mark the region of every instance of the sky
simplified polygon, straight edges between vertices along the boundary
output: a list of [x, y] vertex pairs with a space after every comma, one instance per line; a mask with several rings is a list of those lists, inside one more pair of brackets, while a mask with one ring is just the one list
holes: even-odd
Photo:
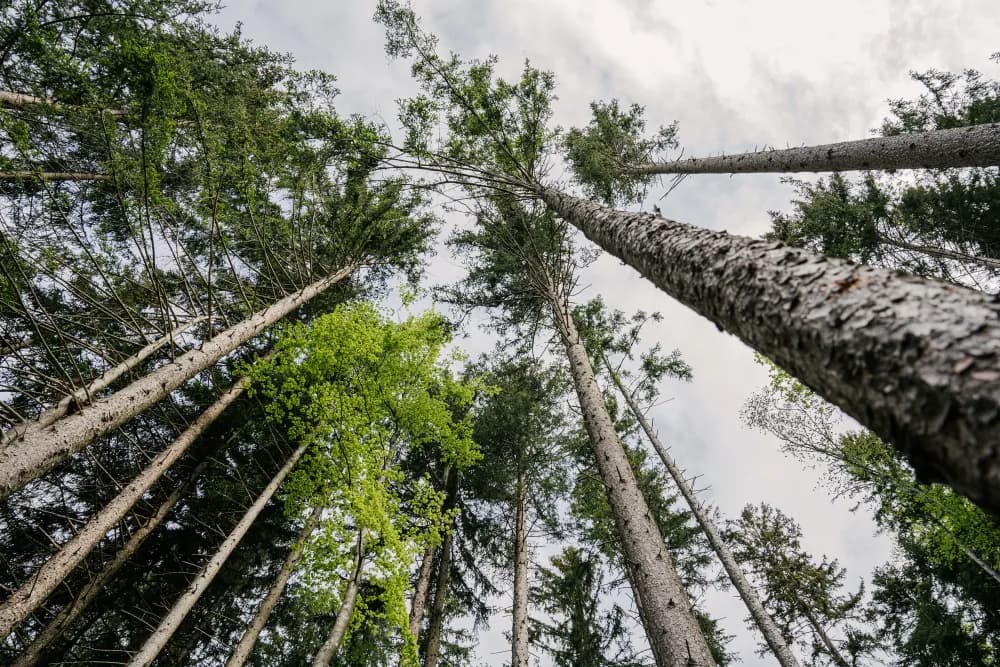
[[[679, 138], [686, 157], [758, 149], [866, 138], [887, 114], [886, 99], [909, 98], [921, 92], [908, 73], [932, 68], [955, 71], [971, 67], [1000, 78], [1000, 66], [988, 60], [1000, 47], [1000, 17], [995, 0], [841, 0], [835, 3], [794, 0], [464, 0], [414, 0], [413, 6], [443, 48], [473, 59], [498, 54], [501, 72], [514, 77], [527, 57], [534, 66], [554, 71], [558, 82], [555, 122], [564, 127], [586, 124], [591, 100], [614, 98], [643, 105], [651, 126], [679, 121]], [[891, 546], [864, 511], [852, 512], [849, 500], [831, 501], [818, 472], [782, 455], [776, 439], [747, 429], [739, 420], [740, 407], [767, 379], [749, 348], [657, 290], [615, 259], [603, 257], [583, 273], [581, 301], [601, 294], [609, 305], [628, 312], [638, 309], [661, 311], [664, 321], [648, 328], [644, 343], [680, 349], [695, 371], [694, 383], [664, 385], [663, 396], [673, 399], [652, 411], [655, 424], [679, 463], [698, 478], [703, 498], [732, 518], [748, 503], [768, 502], [782, 509], [803, 525], [805, 549], [839, 559], [853, 583], [890, 557]], [[300, 68], [319, 68], [339, 76], [339, 111], [377, 117], [394, 124], [397, 99], [415, 92], [405, 63], [392, 61], [384, 54], [382, 29], [371, 21], [374, 3], [355, 0], [229, 0], [217, 23], [225, 28], [242, 21], [245, 37], [294, 56]], [[788, 210], [793, 191], [777, 174], [689, 177], [668, 198], [658, 201], [666, 188], [655, 186], [643, 208], [658, 204], [667, 218], [750, 236], [762, 235], [769, 228], [768, 210]], [[730, 646], [748, 666], [775, 664], [755, 655], [755, 640], [745, 627], [741, 603], [731, 592], [708, 596], [704, 604], [736, 638]], [[500, 615], [482, 638], [478, 657], [492, 665], [503, 664], [507, 623]], [[428, 285], [453, 281], [460, 276], [460, 259], [438, 255], [427, 269]], [[468, 345], [474, 353], [491, 347], [487, 340], [472, 338]], [[540, 544], [535, 555], [542, 560], [548, 551]]]

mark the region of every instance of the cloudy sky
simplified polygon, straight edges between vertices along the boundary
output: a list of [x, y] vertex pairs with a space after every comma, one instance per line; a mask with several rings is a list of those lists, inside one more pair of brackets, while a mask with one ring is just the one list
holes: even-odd
[[[1000, 48], [1000, 17], [995, 0], [843, 0], [825, 3], [796, 0], [477, 0], [414, 0], [414, 7], [444, 47], [471, 59], [494, 53], [501, 57], [501, 70], [513, 76], [526, 58], [557, 75], [556, 123], [566, 127], [587, 122], [589, 101], [614, 97], [644, 105], [652, 125], [679, 120], [681, 141], [687, 156], [861, 138], [879, 125], [886, 112], [886, 98], [914, 97], [919, 92], [907, 72], [932, 68], [956, 71], [972, 66], [1000, 78], [1000, 67], [987, 59]], [[732, 517], [747, 503], [766, 501], [784, 509], [802, 524], [808, 550], [838, 558], [855, 581], [889, 556], [889, 541], [875, 535], [870, 519], [844, 501], [834, 503], [818, 484], [818, 474], [781, 455], [776, 440], [748, 430], [739, 422], [740, 405], [767, 379], [746, 346], [674, 302], [614, 260], [602, 258], [585, 274], [583, 299], [599, 294], [618, 309], [660, 310], [665, 321], [648, 331], [647, 344], [660, 340], [667, 349], [680, 348], [695, 370], [695, 383], [665, 387], [672, 400], [654, 411], [655, 422], [680, 463], [710, 487], [704, 496]], [[341, 91], [340, 110], [394, 120], [397, 99], [413, 92], [406, 63], [392, 62], [384, 55], [382, 30], [370, 21], [374, 3], [357, 0], [229, 0], [218, 23], [226, 28], [241, 20], [247, 37], [295, 56], [301, 68], [318, 68], [337, 74]], [[734, 233], [757, 236], [768, 229], [768, 210], [787, 208], [792, 191], [775, 175], [690, 177], [660, 205], [667, 217]], [[726, 592], [707, 599], [707, 606], [737, 638], [731, 646], [748, 666], [774, 664], [756, 657], [738, 600]], [[480, 658], [501, 665], [505, 619], [499, 617], [481, 645]], [[430, 284], [455, 278], [459, 261], [440, 256], [427, 270]], [[653, 193], [647, 208], [662, 194], [662, 189]]]

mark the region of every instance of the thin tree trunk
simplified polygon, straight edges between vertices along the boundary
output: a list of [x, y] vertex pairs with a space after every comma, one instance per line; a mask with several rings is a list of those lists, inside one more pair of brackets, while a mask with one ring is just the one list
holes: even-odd
[[765, 355], [904, 453], [922, 481], [943, 481], [993, 513], [1000, 513], [1000, 418], [1000, 303], [991, 295], [945, 283], [854, 264], [783, 244], [701, 229], [649, 214], [618, 211], [550, 189], [540, 187], [536, 192], [552, 210], [614, 256], [629, 264], [661, 289]]
[[198, 600], [211, 583], [230, 555], [305, 451], [306, 446], [300, 446], [276, 475], [272, 479], [224, 541], [216, 552], [195, 578], [129, 663], [129, 667], [146, 667], [152, 663]]
[[357, 544], [357, 556], [356, 565], [351, 577], [348, 582], [342, 602], [331, 631], [326, 640], [317, 653], [312, 663], [312, 667], [326, 667], [330, 664], [346, 633], [356, 607], [364, 561], [364, 528], [359, 533]]
[[107, 370], [87, 386], [79, 389], [61, 399], [57, 404], [41, 413], [35, 420], [16, 425], [0, 435], [0, 446], [19, 439], [27, 433], [41, 430], [51, 425], [66, 414], [72, 404], [81, 407], [91, 401], [94, 395], [106, 388], [124, 374], [135, 368], [156, 351], [173, 340], [186, 330], [206, 319], [205, 317], [197, 317], [179, 326], [164, 336], [152, 342], [121, 363]]
[[608, 413], [601, 390], [594, 375], [589, 356], [566, 304], [553, 288], [548, 296], [553, 312], [554, 320], [566, 349], [571, 373], [586, 427], [591, 440], [598, 469], [606, 488], [625, 560], [633, 573], [634, 593], [641, 607], [646, 634], [658, 667], [712, 667], [716, 664], [693, 611], [693, 607], [676, 570], [659, 529], [640, 490], [623, 446]]
[[[443, 632], [445, 609], [449, 594], [449, 590], [453, 537], [453, 531], [449, 530], [442, 541], [438, 566], [438, 576], [435, 586], [434, 597], [428, 629], [424, 667], [437, 667], [440, 656], [441, 640]], [[446, 478], [447, 495], [444, 507], [448, 511], [457, 504], [457, 497], [459, 485], [459, 473], [453, 469], [449, 469]]]
[[80, 182], [93, 181], [106, 181], [111, 180], [111, 175], [89, 172], [48, 172], [38, 171], [22, 170], [20, 171], [0, 171], [0, 181], [7, 180], [31, 180], [54, 181], [76, 181]]
[[198, 349], [190, 351], [108, 397], [95, 401], [78, 413], [65, 417], [44, 430], [27, 434], [19, 441], [0, 451], [0, 499], [43, 474], [70, 455], [84, 448], [90, 441], [116, 428], [164, 398], [195, 374], [209, 367], [250, 339], [315, 296], [351, 274], [356, 267], [351, 265], [275, 303], [240, 323], [218, 334]]
[[153, 459], [151, 463], [108, 504], [103, 508], [24, 583], [0, 605], [0, 637], [6, 636], [20, 623], [30, 615], [65, 578], [101, 541], [108, 532], [130, 511], [133, 506], [160, 478], [165, 471], [185, 453], [200, 435], [244, 390], [243, 382], [237, 381], [232, 387], [198, 417], [179, 437]]
[[985, 268], [995, 271], [1000, 270], [1000, 259], [983, 256], [977, 256], [945, 249], [909, 243], [901, 240], [897, 240], [880, 234], [879, 238], [884, 243], [905, 250], [916, 252], [943, 259], [977, 264]]
[[765, 608], [756, 590], [747, 578], [707, 512], [684, 477], [682, 472], [659, 439], [645, 415], [639, 408], [634, 398], [623, 385], [620, 378], [605, 356], [604, 364], [619, 392], [623, 396], [690, 508], [706, 537], [722, 564], [730, 580], [742, 599], [770, 649], [782, 667], [801, 667], [799, 662], [785, 640], [779, 628]]
[[302, 554], [303, 548], [310, 535], [315, 528], [323, 511], [323, 506], [317, 506], [307, 519], [298, 538], [291, 548], [274, 582], [261, 603], [253, 619], [244, 632], [239, 642], [227, 662], [225, 667], [242, 667], [251, 654], [258, 638], [266, 624], [272, 612], [282, 597], [285, 588]]
[[802, 610], [814, 632], [817, 634], [832, 660], [840, 667], [851, 667], [851, 665], [841, 653], [808, 607], [803, 606]]
[[94, 579], [87, 583], [77, 596], [53, 619], [18, 658], [11, 667], [33, 667], [39, 663], [52, 643], [61, 637], [67, 629], [71, 627], [97, 597], [104, 592], [122, 566], [133, 556], [145, 540], [163, 521], [195, 481], [210, 464], [210, 460], [206, 459], [199, 463], [191, 472], [185, 481], [168, 496], [149, 519], [129, 537], [128, 541]]
[[793, 172], [817, 172], [965, 167], [988, 167], [1000, 164], [1000, 124], [993, 123], [957, 128], [904, 134], [805, 147], [760, 151], [723, 156], [687, 159], [626, 167], [623, 171], [628, 174], [667, 174]]
[[512, 618], [512, 654], [511, 667], [529, 667], [528, 603], [528, 576], [529, 562], [527, 524], [527, 494], [523, 471], [519, 471], [515, 499], [515, 529], [514, 576]]
[[[53, 99], [41, 97], [10, 91], [0, 90], [0, 106], [19, 108], [24, 108], [34, 106], [45, 106], [60, 110], [67, 106]], [[113, 116], [122, 117], [128, 115], [126, 111], [118, 109], [106, 109], [101, 111]]]
[[414, 638], [419, 643], [420, 631], [423, 623], [433, 570], [433, 563], [436, 550], [433, 546], [424, 551], [416, 583], [409, 616], [409, 623], [410, 631]]

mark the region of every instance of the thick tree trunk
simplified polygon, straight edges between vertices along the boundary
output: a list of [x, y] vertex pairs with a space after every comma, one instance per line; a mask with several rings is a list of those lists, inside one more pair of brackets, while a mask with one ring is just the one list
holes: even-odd
[[0, 605], [0, 637], [5, 637], [21, 622], [30, 615], [65, 578], [101, 541], [104, 537], [131, 509], [136, 502], [158, 481], [165, 471], [185, 453], [200, 435], [244, 390], [243, 382], [238, 382], [207, 409], [173, 442], [153, 459], [151, 463], [108, 504], [103, 508], [25, 582]]
[[528, 588], [529, 560], [527, 526], [527, 494], [524, 476], [524, 471], [519, 471], [516, 493], [514, 501], [515, 509], [514, 581], [512, 615], [512, 654], [511, 667], [529, 667]]
[[315, 528], [324, 508], [320, 506], [315, 508], [307, 519], [296, 541], [292, 546], [275, 580], [262, 601], [254, 617], [243, 634], [239, 642], [226, 663], [226, 667], [242, 667], [251, 654], [258, 638], [266, 624], [272, 612], [282, 597], [285, 588], [302, 554], [303, 548], [310, 535]]
[[851, 665], [841, 653], [813, 613], [808, 607], [802, 607], [802, 611], [813, 630], [819, 638], [831, 658], [838, 667], [851, 667]]
[[192, 470], [187, 479], [172, 492], [160, 505], [155, 513], [131, 535], [125, 545], [116, 553], [114, 557], [77, 595], [45, 628], [16, 660], [11, 667], [33, 667], [41, 661], [49, 647], [69, 629], [100, 594], [104, 592], [122, 566], [132, 557], [146, 539], [162, 522], [195, 481], [210, 464], [210, 460], [206, 459], [200, 463]]
[[1000, 124], [993, 123], [958, 128], [880, 137], [822, 145], [755, 152], [704, 158], [695, 158], [627, 167], [623, 171], [629, 174], [668, 174], [792, 172], [817, 172], [965, 167], [986, 167], [1000, 165]]
[[433, 570], [433, 564], [436, 551], [435, 547], [429, 547], [424, 552], [417, 578], [409, 616], [409, 625], [410, 631], [414, 638], [419, 643], [420, 631], [423, 623]]
[[93, 439], [109, 432], [164, 398], [195, 374], [209, 367], [266, 328], [353, 272], [355, 267], [349, 266], [275, 303], [240, 323], [220, 333], [202, 345], [200, 349], [190, 351], [108, 397], [94, 402], [79, 412], [64, 418], [42, 431], [25, 435], [20, 441], [0, 450], [0, 499], [47, 471], [70, 455], [82, 449]]
[[197, 317], [179, 326], [164, 336], [152, 342], [121, 363], [107, 370], [87, 386], [79, 389], [60, 400], [57, 404], [41, 413], [34, 421], [19, 424], [0, 435], [0, 445], [4, 446], [8, 443], [23, 438], [25, 434], [43, 430], [67, 414], [72, 405], [80, 407], [90, 402], [94, 395], [108, 387], [121, 376], [135, 368], [160, 348], [169, 343], [186, 330], [206, 319], [205, 317]]
[[357, 556], [356, 565], [351, 577], [348, 582], [342, 602], [331, 631], [326, 640], [317, 653], [312, 663], [312, 667], [328, 667], [345, 636], [356, 607], [364, 561], [364, 532], [363, 528], [359, 533], [357, 545]]
[[198, 600], [211, 583], [237, 545], [305, 451], [305, 446], [300, 446], [290, 457], [284, 466], [272, 479], [235, 527], [222, 543], [217, 551], [195, 578], [129, 663], [129, 667], [146, 667], [152, 663]]
[[111, 180], [111, 175], [89, 172], [45, 172], [21, 170], [23, 171], [0, 171], [0, 181], [7, 180], [31, 180], [54, 181], [77, 181], [81, 182], [92, 181], [106, 181]]
[[661, 289], [765, 355], [905, 454], [923, 481], [943, 481], [993, 513], [1000, 513], [1000, 357], [1000, 304], [994, 296], [948, 284], [854, 264], [782, 244], [701, 229], [648, 214], [617, 211], [551, 189], [539, 188], [537, 193], [552, 210], [614, 256], [629, 264]]
[[[436, 667], [440, 658], [441, 639], [443, 633], [445, 610], [446, 604], [449, 597], [449, 590], [453, 537], [453, 531], [449, 530], [442, 541], [438, 566], [438, 574], [435, 586], [434, 597], [427, 634], [427, 640], [424, 667]], [[443, 508], [449, 510], [456, 506], [459, 483], [459, 473], [452, 468], [448, 472], [446, 476], [447, 497]]]
[[645, 415], [639, 408], [633, 397], [623, 385], [620, 378], [605, 357], [604, 364], [619, 392], [623, 396], [687, 503], [723, 566], [730, 580], [748, 609], [756, 625], [763, 635], [768, 646], [782, 667], [801, 667], [799, 662], [785, 640], [780, 629], [765, 608], [756, 590], [747, 578], [707, 512], [684, 477], [682, 472], [659, 439]]
[[566, 304], [553, 289], [548, 297], [553, 311], [554, 320], [566, 349], [571, 373], [586, 427], [591, 440], [598, 469], [605, 485], [627, 567], [631, 568], [635, 595], [641, 608], [646, 634], [658, 667], [702, 667], [716, 664], [693, 611], [693, 607], [673, 564], [671, 556], [638, 485], [625, 451], [606, 407], [602, 393], [594, 375], [589, 356]]

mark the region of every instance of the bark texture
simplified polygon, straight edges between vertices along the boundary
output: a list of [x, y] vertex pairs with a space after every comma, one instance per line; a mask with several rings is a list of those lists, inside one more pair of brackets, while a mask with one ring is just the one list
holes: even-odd
[[101, 541], [104, 537], [131, 509], [134, 504], [158, 481], [165, 471], [185, 453], [200, 435], [244, 390], [244, 384], [238, 382], [207, 409], [169, 446], [154, 458], [151, 463], [108, 504], [102, 509], [23, 584], [0, 605], [0, 636], [6, 636], [21, 622], [29, 616], [64, 579]]
[[303, 546], [316, 526], [322, 512], [323, 507], [316, 507], [307, 519], [296, 541], [292, 546], [275, 580], [262, 601], [253, 619], [244, 632], [239, 642], [226, 663], [226, 667], [242, 667], [251, 654], [258, 638], [268, 620], [270, 615], [280, 600], [286, 586], [302, 554]]
[[356, 607], [364, 561], [364, 530], [360, 530], [357, 545], [357, 559], [354, 571], [348, 582], [341, 605], [330, 633], [312, 661], [312, 667], [326, 667], [330, 664], [346, 633]]
[[518, 478], [515, 501], [515, 531], [514, 576], [512, 618], [512, 654], [511, 667], [529, 667], [528, 587], [529, 561], [527, 527], [527, 496], [523, 470]]
[[704, 507], [698, 499], [682, 472], [657, 436], [645, 414], [640, 410], [633, 397], [623, 385], [618, 375], [605, 358], [605, 365], [618, 390], [624, 398], [695, 516], [698, 523], [736, 590], [745, 604], [772, 653], [782, 667], [801, 667], [799, 662], [785, 640], [780, 629], [765, 608], [756, 590], [747, 578]]
[[670, 295], [762, 353], [904, 453], [922, 481], [943, 481], [996, 515], [1000, 513], [1000, 299], [974, 290], [887, 270], [857, 265], [782, 244], [702, 229], [649, 214], [617, 211], [547, 188], [536, 191], [549, 207], [598, 245], [633, 268]]
[[550, 297], [555, 322], [567, 352], [570, 369], [586, 428], [591, 440], [598, 469], [606, 488], [625, 560], [627, 564], [650, 646], [658, 667], [714, 667], [716, 663], [702, 634], [690, 600], [679, 577], [658, 527], [639, 488], [624, 448], [618, 436], [593, 371], [589, 356], [566, 304], [554, 292]]
[[43, 474], [70, 455], [82, 449], [92, 440], [111, 431], [164, 398], [197, 373], [205, 369], [301, 305], [352, 273], [355, 267], [349, 266], [259, 311], [246, 320], [220, 333], [195, 350], [190, 351], [108, 397], [94, 402], [79, 412], [61, 419], [50, 427], [35, 433], [26, 434], [20, 441], [0, 450], [0, 499]]
[[436, 550], [433, 546], [424, 551], [416, 583], [409, 616], [409, 625], [411, 633], [419, 645], [420, 631], [423, 623], [433, 570], [433, 563]]
[[760, 151], [723, 156], [687, 159], [628, 167], [624, 171], [630, 174], [690, 174], [707, 173], [816, 172], [964, 167], [984, 167], [1000, 165], [1000, 124], [992, 123], [965, 127], [881, 137], [805, 147]]
[[305, 451], [305, 446], [300, 446], [276, 475], [272, 479], [224, 541], [216, 552], [195, 578], [129, 663], [129, 667], [146, 667], [152, 663], [198, 600], [211, 583], [229, 556]]

